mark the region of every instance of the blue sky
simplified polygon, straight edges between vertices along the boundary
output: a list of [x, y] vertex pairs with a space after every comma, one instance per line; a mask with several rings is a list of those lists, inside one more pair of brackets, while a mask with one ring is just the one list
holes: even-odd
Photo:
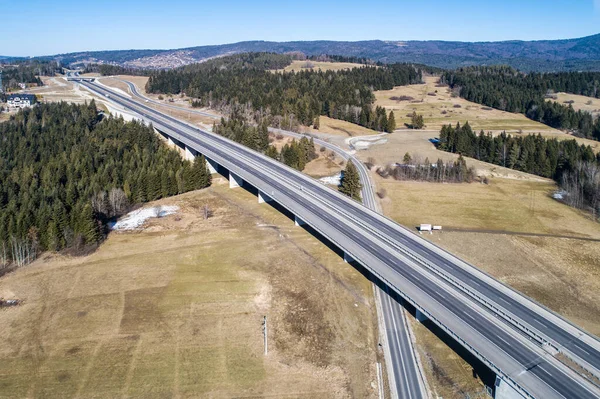
[[141, 0], [72, 1], [0, 0], [0, 55], [14, 55], [31, 56], [90, 50], [157, 48], [177, 48], [251, 40], [269, 40], [278, 41], [326, 39], [331, 40], [456, 40], [463, 41], [526, 40], [572, 38], [600, 33], [600, 0], [396, 0], [392, 1], [366, 0], [325, 1], [307, 0], [293, 2], [262, 0], [233, 1], [219, 0], [202, 1], [180, 0]]

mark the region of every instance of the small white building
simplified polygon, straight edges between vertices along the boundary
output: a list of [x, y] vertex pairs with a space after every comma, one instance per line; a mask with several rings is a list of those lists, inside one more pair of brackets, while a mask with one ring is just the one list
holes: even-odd
[[23, 108], [30, 107], [36, 102], [35, 96], [30, 94], [12, 94], [8, 96], [7, 103], [9, 107], [19, 108]]

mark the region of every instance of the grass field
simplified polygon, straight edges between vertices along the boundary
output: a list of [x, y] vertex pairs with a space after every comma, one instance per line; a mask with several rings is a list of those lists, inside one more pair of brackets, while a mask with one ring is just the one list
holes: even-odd
[[[444, 184], [413, 182], [401, 182], [378, 178], [376, 186], [386, 188], [388, 195], [382, 202], [385, 213], [411, 229], [421, 223], [441, 224], [446, 231], [435, 235], [423, 235], [468, 260], [497, 277], [596, 334], [600, 334], [600, 242], [580, 240], [578, 238], [600, 239], [600, 225], [581, 212], [556, 201], [549, 196], [557, 189], [553, 182], [492, 178], [489, 185], [477, 183], [467, 184]], [[513, 233], [529, 233], [533, 236], [518, 235]], [[567, 238], [552, 237], [552, 235], [571, 237]]]
[[[245, 397], [376, 397], [376, 332], [371, 283], [327, 248], [270, 206], [256, 204], [256, 197], [243, 190], [229, 190], [217, 179], [212, 188], [164, 200], [160, 203], [181, 206], [181, 213], [150, 222], [145, 231], [130, 233], [113, 233], [95, 254], [79, 258], [50, 255], [0, 279], [0, 296], [23, 299], [23, 305], [0, 310], [0, 397], [89, 398], [142, 397], [146, 398]], [[269, 316], [269, 354], [264, 357], [261, 324], [263, 315]], [[215, 215], [204, 221], [200, 208], [207, 203]]]
[[[596, 116], [600, 115], [600, 98], [588, 97], [579, 95], [564, 93], [558, 92], [560, 93], [556, 93], [557, 98], [555, 101], [562, 104], [566, 105], [572, 101], [571, 106], [576, 110], [581, 110], [589, 112]], [[548, 101], [552, 101], [550, 98]]]
[[291, 64], [283, 69], [277, 70], [275, 72], [282, 72], [280, 71], [290, 72], [292, 71], [297, 72], [305, 70], [324, 71], [329, 70], [336, 71], [355, 68], [359, 68], [365, 65], [355, 63], [333, 62], [307, 61], [293, 60]]
[[320, 116], [320, 126], [318, 131], [311, 127], [304, 130], [308, 133], [324, 133], [344, 137], [364, 136], [380, 134], [381, 132], [366, 128], [362, 126], [341, 120], [331, 118], [324, 116]]
[[[545, 125], [528, 119], [523, 115], [506, 112], [493, 109], [485, 110], [483, 106], [470, 102], [458, 97], [452, 97], [448, 87], [436, 87], [439, 81], [439, 77], [424, 77], [425, 83], [416, 85], [400, 86], [390, 90], [375, 92], [376, 100], [376, 105], [384, 106], [387, 110], [394, 110], [398, 128], [402, 127], [404, 123], [410, 123], [410, 119], [407, 115], [415, 111], [423, 115], [427, 129], [438, 130], [445, 124], [460, 122], [463, 125], [467, 120], [475, 130], [504, 130], [512, 132], [522, 131], [549, 132], [555, 130]], [[390, 98], [403, 96], [413, 97], [412, 100], [397, 101]]]

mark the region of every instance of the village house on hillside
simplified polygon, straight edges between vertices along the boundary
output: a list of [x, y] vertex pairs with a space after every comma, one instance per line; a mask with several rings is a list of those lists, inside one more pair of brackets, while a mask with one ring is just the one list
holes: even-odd
[[30, 107], [36, 102], [36, 97], [31, 94], [12, 94], [8, 96], [7, 103], [9, 107], [19, 108], [23, 108]]

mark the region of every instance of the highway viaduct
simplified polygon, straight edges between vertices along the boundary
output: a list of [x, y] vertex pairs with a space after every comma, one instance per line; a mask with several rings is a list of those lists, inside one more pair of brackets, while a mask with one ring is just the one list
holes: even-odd
[[[111, 100], [135, 112], [165, 135], [194, 155], [193, 151], [203, 154], [210, 162], [226, 169], [232, 185], [249, 184], [257, 188], [263, 200], [268, 197], [294, 214], [364, 267], [417, 309], [420, 315], [429, 319], [498, 374], [497, 395], [504, 397], [573, 398], [600, 398], [598, 389], [580, 376], [560, 363], [548, 353], [558, 345], [534, 334], [523, 333], [529, 327], [523, 323], [510, 307], [494, 310], [495, 304], [488, 306], [456, 286], [456, 282], [434, 270], [425, 261], [437, 260], [439, 267], [443, 259], [455, 259], [426, 242], [418, 242], [419, 247], [411, 247], [403, 251], [397, 241], [403, 241], [407, 247], [411, 244], [396, 224], [382, 217], [368, 212], [359, 205], [316, 183], [311, 179], [237, 144], [190, 126], [142, 105], [133, 104], [129, 99], [111, 92]], [[587, 337], [579, 336], [579, 345], [593, 351], [594, 337]], [[103, 95], [109, 94], [106, 90], [94, 84], [81, 82], [84, 86]], [[536, 314], [544, 314], [544, 319], [559, 324], [540, 309], [535, 308]], [[426, 253], [431, 259], [418, 259]], [[557, 329], [568, 330], [562, 323]], [[482, 276], [478, 276], [480, 281], [488, 283]]]

